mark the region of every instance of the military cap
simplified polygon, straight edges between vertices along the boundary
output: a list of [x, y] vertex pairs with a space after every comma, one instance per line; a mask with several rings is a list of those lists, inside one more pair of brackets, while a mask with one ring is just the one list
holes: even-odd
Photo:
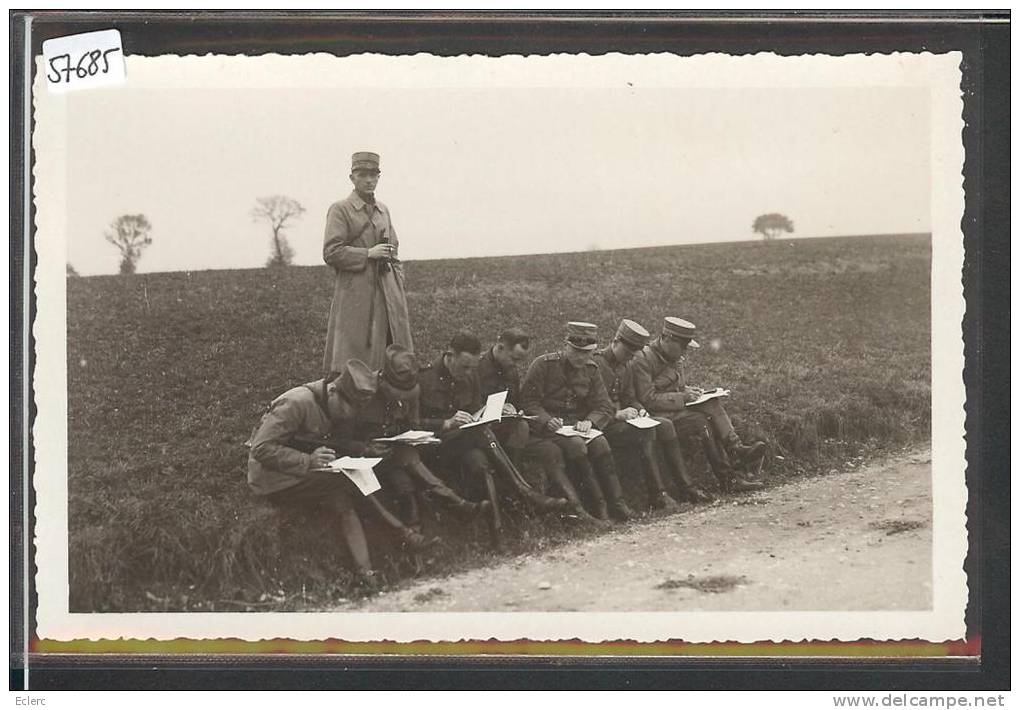
[[622, 319], [616, 333], [616, 338], [620, 340], [632, 350], [638, 350], [647, 345], [650, 339], [650, 334], [645, 328], [633, 320]]
[[360, 152], [355, 152], [352, 156], [352, 172], [360, 169], [373, 170], [379, 171], [380, 159], [378, 154], [371, 152], [364, 151]]
[[688, 347], [697, 348], [701, 346], [693, 339], [696, 332], [696, 326], [691, 322], [675, 317], [665, 317], [662, 329], [662, 335], [678, 339], [685, 339], [689, 340]]
[[355, 399], [370, 397], [377, 391], [378, 383], [378, 376], [363, 361], [356, 359], [350, 359], [345, 364], [343, 370], [334, 382], [338, 389], [345, 394], [348, 398]]
[[567, 323], [567, 331], [566, 342], [576, 349], [590, 351], [597, 348], [597, 326], [591, 323], [574, 321]]
[[390, 385], [399, 390], [410, 390], [414, 388], [418, 381], [419, 364], [414, 353], [399, 344], [391, 344], [386, 348], [384, 364], [382, 372], [383, 379]]

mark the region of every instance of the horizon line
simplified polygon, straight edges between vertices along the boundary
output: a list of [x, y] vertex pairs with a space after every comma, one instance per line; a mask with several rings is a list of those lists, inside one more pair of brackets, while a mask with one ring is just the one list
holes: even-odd
[[[702, 242], [652, 245], [603, 249], [598, 247], [589, 249], [557, 252], [539, 252], [516, 254], [502, 254], [454, 257], [444, 257], [400, 260], [404, 263], [423, 263], [443, 261], [464, 261], [480, 259], [500, 259], [566, 255], [621, 252], [648, 249], [664, 249], [707, 246], [723, 244], [733, 244], [815, 240], [893, 237], [910, 237], [931, 236], [932, 231], [918, 232], [891, 232], [864, 234], [849, 234], [818, 236], [790, 236], [769, 240], [762, 238], [722, 240]], [[278, 267], [260, 266], [256, 267], [218, 267], [137, 272], [131, 276], [218, 271], [260, 271]], [[86, 278], [108, 276], [125, 276], [116, 271], [75, 276], [67, 278]], [[321, 264], [293, 264], [281, 268], [319, 268], [328, 265]], [[68, 266], [74, 266], [69, 261]]]

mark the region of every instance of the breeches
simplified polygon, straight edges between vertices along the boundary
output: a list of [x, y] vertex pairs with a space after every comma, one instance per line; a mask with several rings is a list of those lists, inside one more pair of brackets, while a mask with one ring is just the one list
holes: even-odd
[[654, 430], [640, 429], [622, 421], [615, 421], [603, 428], [604, 434], [613, 448], [622, 448], [646, 445], [654, 440]]
[[611, 448], [605, 436], [600, 436], [587, 442], [581, 437], [574, 436], [568, 437], [553, 434], [548, 440], [553, 442], [559, 449], [565, 459], [569, 461], [588, 456], [594, 458], [598, 458], [611, 453]]
[[715, 398], [701, 404], [686, 408], [708, 418], [711, 429], [720, 442], [729, 442], [737, 437], [730, 419], [723, 406], [720, 398]]
[[342, 473], [312, 472], [301, 478], [300, 483], [270, 494], [265, 497], [271, 504], [280, 506], [299, 505], [314, 507], [325, 507], [340, 513], [350, 512], [353, 508], [353, 484]]
[[519, 419], [506, 419], [490, 425], [491, 429], [505, 449], [522, 449], [528, 444], [529, 434], [529, 428], [527, 420]]
[[675, 413], [671, 413], [668, 419], [673, 426], [675, 435], [681, 439], [687, 439], [697, 435], [710, 426], [710, 421], [708, 416], [704, 413], [688, 408]]

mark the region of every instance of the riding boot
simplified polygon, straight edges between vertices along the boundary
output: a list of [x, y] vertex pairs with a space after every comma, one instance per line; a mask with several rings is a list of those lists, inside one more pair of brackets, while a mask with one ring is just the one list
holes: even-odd
[[550, 480], [562, 493], [568, 502], [568, 507], [564, 512], [574, 516], [582, 523], [596, 525], [600, 527], [608, 527], [608, 523], [592, 516], [585, 508], [575, 487], [568, 477], [562, 465], [548, 466], [547, 473]]
[[666, 461], [672, 472], [674, 480], [685, 497], [692, 502], [696, 503], [703, 502], [710, 502], [715, 499], [711, 494], [698, 487], [686, 462], [678, 439], [670, 439], [662, 442], [662, 450]]
[[490, 534], [490, 539], [493, 549], [498, 552], [504, 550], [504, 543], [502, 535], [502, 523], [501, 514], [498, 503], [498, 495], [495, 483], [491, 471], [485, 469], [484, 474], [484, 480], [487, 498], [491, 510], [488, 519], [488, 523]]
[[399, 516], [407, 526], [413, 529], [420, 529], [421, 524], [420, 519], [420, 511], [418, 501], [417, 494], [413, 493], [409, 493], [398, 497], [397, 502], [400, 512]]
[[523, 477], [511, 459], [491, 431], [486, 428], [482, 434], [486, 444], [487, 455], [495, 471], [501, 474], [503, 479], [509, 482], [520, 497], [538, 509], [551, 511], [562, 510], [569, 506], [569, 502], [562, 498], [552, 498], [534, 489]]
[[654, 446], [654, 440], [650, 439], [641, 443], [639, 447], [639, 453], [647, 478], [651, 504], [653, 508], [662, 509], [670, 513], [677, 512], [679, 508], [678, 504], [667, 492], [663, 481]]
[[425, 486], [424, 494], [428, 497], [443, 501], [459, 512], [472, 516], [480, 514], [487, 508], [486, 501], [479, 503], [467, 501], [449, 487], [440, 479], [418, 458], [414, 458], [406, 463], [407, 471]]
[[605, 521], [609, 519], [606, 500], [598, 481], [586, 456], [582, 456], [569, 462], [576, 470], [592, 502], [593, 508], [592, 515], [597, 519]]
[[365, 497], [374, 511], [385, 524], [397, 532], [408, 547], [414, 550], [421, 550], [432, 546], [439, 542], [439, 537], [427, 538], [404, 524], [384, 506], [382, 502], [373, 494]]
[[706, 429], [701, 432], [700, 436], [705, 454], [716, 477], [722, 489], [728, 492], [745, 492], [758, 490], [763, 487], [761, 483], [748, 481], [739, 476], [730, 463], [724, 451], [719, 447], [718, 443], [709, 431]]
[[729, 440], [725, 442], [725, 448], [730, 459], [737, 465], [741, 465], [748, 464], [752, 467], [758, 467], [759, 462], [765, 457], [767, 445], [762, 441], [756, 441], [748, 445], [743, 444], [736, 432], [733, 432], [732, 436]]
[[594, 459], [592, 465], [604, 490], [608, 503], [609, 510], [616, 519], [626, 521], [636, 516], [634, 511], [630, 509], [624, 498], [622, 488], [615, 470], [615, 465], [611, 454], [605, 454]]

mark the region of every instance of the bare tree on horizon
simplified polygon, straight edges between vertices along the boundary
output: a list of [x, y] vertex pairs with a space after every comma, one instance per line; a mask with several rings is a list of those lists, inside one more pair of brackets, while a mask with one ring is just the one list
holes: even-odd
[[152, 226], [144, 214], [122, 215], [111, 222], [110, 230], [104, 233], [105, 238], [119, 250], [121, 255], [120, 274], [131, 274], [135, 273], [141, 252], [153, 242], [150, 234]]
[[297, 201], [292, 198], [282, 195], [256, 198], [257, 205], [252, 209], [251, 214], [254, 221], [266, 220], [269, 224], [272, 231], [272, 252], [266, 264], [267, 267], [280, 267], [289, 266], [292, 262], [294, 253], [283, 232], [291, 223], [295, 219], [305, 212], [305, 208]]

